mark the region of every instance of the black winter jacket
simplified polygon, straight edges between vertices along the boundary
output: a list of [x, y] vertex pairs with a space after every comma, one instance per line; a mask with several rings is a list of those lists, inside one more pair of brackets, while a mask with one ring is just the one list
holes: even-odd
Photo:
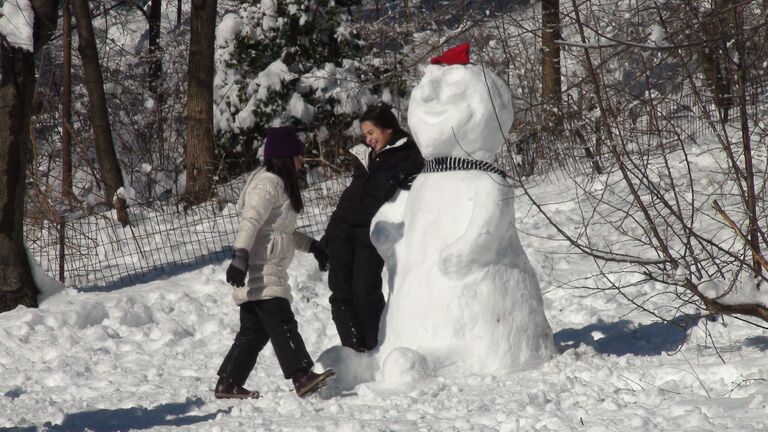
[[358, 157], [354, 164], [354, 171], [352, 181], [342, 194], [336, 209], [331, 217], [331, 223], [338, 222], [360, 226], [369, 225], [373, 217], [380, 207], [394, 195], [398, 188], [406, 184], [409, 179], [419, 173], [424, 165], [424, 160], [418, 148], [412, 138], [403, 132], [392, 139], [392, 143], [375, 155], [368, 146], [360, 145], [350, 151]]

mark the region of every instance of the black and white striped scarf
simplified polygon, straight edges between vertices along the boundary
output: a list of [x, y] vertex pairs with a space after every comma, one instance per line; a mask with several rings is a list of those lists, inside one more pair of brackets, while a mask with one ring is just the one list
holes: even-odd
[[428, 173], [452, 171], [473, 170], [479, 170], [497, 174], [506, 179], [506, 175], [502, 170], [490, 163], [484, 161], [478, 160], [455, 157], [439, 157], [432, 159], [426, 160], [422, 173]]

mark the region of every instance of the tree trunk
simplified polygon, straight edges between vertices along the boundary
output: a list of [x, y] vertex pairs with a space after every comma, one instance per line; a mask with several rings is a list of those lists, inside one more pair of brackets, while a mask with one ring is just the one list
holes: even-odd
[[755, 156], [752, 147], [749, 118], [749, 113], [747, 107], [747, 77], [746, 40], [744, 32], [744, 11], [742, 7], [734, 7], [730, 10], [732, 17], [732, 28], [735, 35], [735, 46], [737, 54], [736, 72], [737, 86], [737, 97], [742, 139], [742, 147], [744, 162], [744, 178], [746, 185], [746, 197], [745, 201], [749, 224], [748, 230], [750, 247], [752, 255], [753, 272], [756, 280], [760, 280], [762, 273], [762, 267], [759, 259], [761, 251], [760, 237], [761, 227], [757, 212], [759, 196], [756, 191], [755, 174], [753, 163]]
[[186, 195], [189, 203], [197, 203], [209, 198], [212, 189], [214, 163], [215, 161], [213, 135], [213, 86], [215, 25], [217, 0], [192, 0], [191, 31], [188, 65], [187, 126], [187, 152], [186, 156], [187, 170]]
[[712, 11], [703, 16], [703, 25], [701, 31], [704, 38], [704, 43], [697, 52], [702, 71], [713, 94], [713, 100], [720, 113], [721, 121], [725, 122], [729, 121], [729, 111], [734, 105], [732, 90], [732, 78], [729, 50], [728, 45], [730, 40], [729, 31], [729, 24], [727, 18], [727, 11], [730, 5], [729, 0], [715, 0]]
[[[152, 94], [155, 102], [153, 109], [154, 114], [150, 127], [152, 132], [149, 137], [150, 143], [153, 142], [157, 144], [157, 157], [156, 162], [162, 165], [164, 162], [164, 132], [165, 118], [164, 114], [165, 96], [162, 84], [162, 73], [163, 67], [160, 43], [162, 8], [162, 0], [151, 0], [150, 9], [148, 17], [149, 37], [147, 63], [147, 80], [149, 92]], [[154, 148], [148, 144], [147, 148]]]
[[560, 115], [562, 98], [561, 83], [560, 48], [556, 42], [561, 39], [559, 11], [559, 0], [542, 0], [542, 32], [541, 63], [542, 85], [541, 93], [542, 111], [545, 122], [557, 129], [561, 125]]
[[62, 129], [62, 196], [66, 203], [73, 198], [72, 181], [72, 155], [71, 140], [72, 136], [71, 132], [72, 122], [71, 107], [72, 85], [71, 74], [72, 70], [71, 65], [71, 17], [70, 0], [64, 0], [63, 9], [63, 34], [62, 38], [63, 52], [61, 101]]
[[0, 313], [10, 310], [19, 305], [30, 307], [37, 306], [36, 296], [38, 291], [32, 277], [31, 270], [24, 251], [23, 222], [26, 170], [29, 157], [29, 128], [32, 98], [35, 79], [34, 54], [3, 44], [0, 48], [2, 52], [2, 79], [0, 83], [0, 162], [6, 178], [0, 185], [0, 253], [4, 258], [0, 264]]
[[148, 18], [149, 34], [147, 75], [149, 80], [148, 83], [150, 90], [159, 101], [162, 97], [160, 91], [160, 86], [162, 74], [162, 55], [160, 47], [162, 0], [151, 0], [151, 4]]
[[78, 50], [81, 56], [85, 75], [86, 86], [89, 97], [90, 107], [90, 118], [93, 130], [96, 152], [102, 178], [105, 188], [105, 196], [107, 203], [116, 209], [118, 219], [125, 227], [128, 223], [127, 206], [125, 200], [115, 195], [123, 185], [122, 175], [114, 147], [106, 102], [103, 77], [99, 61], [92, 21], [88, 0], [72, 0], [72, 5], [77, 25], [79, 40]]
[[[10, 46], [4, 40], [0, 45], [0, 69], [2, 73], [0, 80], [0, 172], [4, 173], [4, 178], [0, 179], [0, 260], [0, 312], [11, 310], [20, 305], [31, 307], [37, 306], [37, 295], [39, 291], [32, 276], [30, 264], [24, 246], [24, 235], [23, 231], [26, 170], [29, 160], [30, 138], [29, 132], [32, 103], [35, 86], [35, 58], [33, 52]], [[54, 0], [31, 0], [34, 17], [34, 48], [35, 52], [47, 43], [56, 27], [58, 2]]]

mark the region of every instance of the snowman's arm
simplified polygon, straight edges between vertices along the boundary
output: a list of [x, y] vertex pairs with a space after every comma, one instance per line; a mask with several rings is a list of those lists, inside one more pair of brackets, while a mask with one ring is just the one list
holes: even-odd
[[370, 228], [370, 237], [372, 242], [381, 256], [382, 256], [387, 262], [394, 252], [395, 244], [402, 238], [403, 232], [403, 224], [405, 205], [409, 191], [399, 191], [387, 202], [382, 206], [374, 216]]
[[503, 261], [506, 254], [510, 253], [509, 248], [516, 244], [513, 240], [516, 236], [514, 220], [514, 206], [512, 201], [514, 194], [511, 187], [501, 186], [491, 180], [489, 184], [476, 190], [471, 216], [464, 232], [460, 237], [446, 246], [440, 253], [439, 265], [446, 275], [456, 278], [460, 278], [474, 268], [486, 266], [493, 263]]

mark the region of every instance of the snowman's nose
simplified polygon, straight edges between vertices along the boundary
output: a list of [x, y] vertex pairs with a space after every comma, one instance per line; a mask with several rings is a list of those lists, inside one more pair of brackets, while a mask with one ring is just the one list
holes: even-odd
[[439, 92], [439, 88], [438, 84], [433, 79], [421, 84], [420, 98], [423, 102], [428, 103], [433, 101], [437, 99]]

